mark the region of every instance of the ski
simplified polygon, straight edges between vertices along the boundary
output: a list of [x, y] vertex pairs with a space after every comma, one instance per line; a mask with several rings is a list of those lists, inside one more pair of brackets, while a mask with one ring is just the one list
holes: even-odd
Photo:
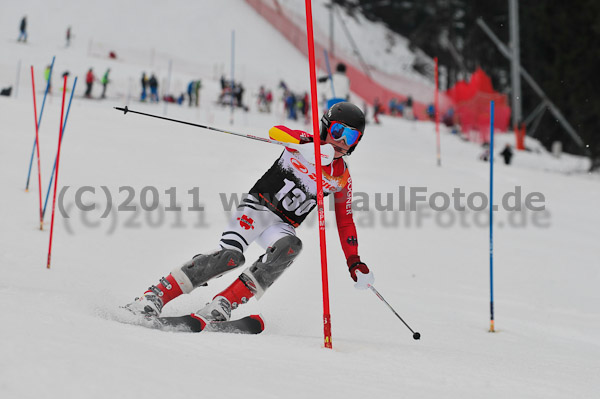
[[260, 334], [264, 329], [264, 322], [260, 315], [251, 315], [238, 319], [227, 321], [206, 323], [206, 322], [194, 314], [175, 317], [160, 317], [155, 319], [156, 323], [156, 328], [161, 329], [196, 333], [204, 331], [225, 333], [248, 334]]

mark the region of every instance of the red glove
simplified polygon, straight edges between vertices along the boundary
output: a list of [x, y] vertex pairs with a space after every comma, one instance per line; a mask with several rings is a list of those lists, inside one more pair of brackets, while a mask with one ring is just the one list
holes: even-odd
[[373, 273], [369, 269], [366, 264], [360, 261], [360, 257], [357, 255], [351, 255], [347, 260], [348, 265], [350, 274], [355, 283], [354, 285], [356, 289], [363, 290], [369, 288], [374, 282], [374, 278]]
[[357, 283], [357, 278], [356, 273], [358, 271], [366, 275], [370, 273], [369, 269], [365, 263], [361, 262], [359, 255], [351, 255], [347, 260], [348, 265], [350, 274], [352, 279]]

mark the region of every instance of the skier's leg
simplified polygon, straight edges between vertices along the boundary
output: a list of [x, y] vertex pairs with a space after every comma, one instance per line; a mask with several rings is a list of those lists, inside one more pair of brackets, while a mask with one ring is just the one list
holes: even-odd
[[163, 277], [159, 280], [158, 284], [150, 286], [144, 294], [133, 302], [127, 305], [126, 308], [137, 314], [156, 316], [160, 315], [162, 309], [167, 303], [181, 295], [189, 293], [194, 289], [200, 286], [206, 285], [209, 280], [216, 278], [244, 264], [245, 260], [243, 255], [240, 251], [228, 249], [221, 249], [209, 254], [200, 254], [195, 256], [183, 265], [174, 269], [167, 277]]
[[280, 223], [279, 225], [273, 226], [265, 231], [257, 241], [260, 244], [266, 248], [266, 252], [260, 257], [240, 275], [240, 279], [245, 282], [257, 300], [261, 298], [265, 292], [293, 262], [302, 250], [302, 242], [295, 234], [294, 228], [290, 225], [286, 223]]
[[273, 225], [282, 222], [277, 216], [259, 205], [254, 206], [255, 198], [250, 195], [238, 208], [227, 229], [222, 235], [219, 245], [221, 249], [211, 253], [197, 255], [180, 267], [175, 268], [168, 276], [160, 279], [159, 283], [150, 287], [142, 296], [126, 306], [131, 312], [158, 316], [165, 305], [169, 302], [182, 294], [190, 293], [194, 289], [200, 286], [206, 285], [209, 280], [216, 278], [244, 264], [245, 260], [243, 254], [249, 244], [258, 238], [266, 230]]
[[232, 310], [245, 303], [254, 296], [259, 300], [264, 293], [275, 281], [292, 263], [302, 249], [302, 244], [300, 239], [296, 237], [294, 228], [286, 223], [280, 222], [265, 230], [257, 240], [261, 245], [267, 247], [265, 252], [253, 265], [249, 267], [228, 287], [214, 297], [213, 301], [200, 310], [196, 314], [208, 321], [213, 320], [229, 320]]

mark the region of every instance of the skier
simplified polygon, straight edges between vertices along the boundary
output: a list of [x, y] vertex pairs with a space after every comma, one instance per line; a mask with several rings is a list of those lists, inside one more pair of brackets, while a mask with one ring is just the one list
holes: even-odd
[[67, 29], [66, 34], [66, 47], [68, 47], [70, 46], [71, 36], [71, 27], [70, 25]]
[[[214, 297], [212, 301], [190, 316], [204, 324], [217, 321], [229, 321], [232, 310], [256, 296], [257, 301], [298, 256], [302, 248], [302, 242], [296, 235], [295, 228], [299, 226], [316, 205], [315, 166], [297, 151], [287, 147], [272, 166], [254, 185], [238, 207], [235, 215], [221, 237], [219, 243], [220, 249], [213, 252], [196, 255], [182, 266], [176, 268], [124, 308], [150, 319], [159, 316], [164, 306], [173, 299], [200, 286], [204, 286], [211, 280], [245, 264], [244, 252], [254, 240], [267, 251], [240, 274], [231, 285]], [[340, 239], [351, 277], [355, 282], [355, 288], [366, 289], [374, 280], [373, 274], [359, 256], [357, 234], [352, 215], [352, 182], [347, 164], [342, 157], [352, 154], [364, 133], [365, 117], [361, 110], [351, 103], [343, 102], [335, 105], [322, 116], [320, 137], [324, 144], [331, 144], [335, 149], [335, 158], [331, 164], [322, 167], [323, 179], [323, 188], [325, 195], [334, 194], [336, 219]], [[297, 144], [312, 142], [312, 136], [305, 132], [277, 126], [270, 129], [270, 138]]]
[[27, 32], [26, 28], [27, 24], [27, 18], [28, 17], [24, 16], [21, 21], [20, 24], [20, 31], [19, 36], [17, 41], [19, 42], [23, 41], [25, 44], [27, 41]]

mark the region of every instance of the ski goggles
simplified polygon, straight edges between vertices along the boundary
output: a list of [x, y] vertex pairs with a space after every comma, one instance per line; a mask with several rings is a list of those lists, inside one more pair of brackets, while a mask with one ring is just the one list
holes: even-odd
[[329, 133], [335, 141], [345, 141], [346, 145], [352, 146], [356, 144], [362, 133], [359, 131], [346, 126], [339, 122], [331, 122], [329, 129]]

